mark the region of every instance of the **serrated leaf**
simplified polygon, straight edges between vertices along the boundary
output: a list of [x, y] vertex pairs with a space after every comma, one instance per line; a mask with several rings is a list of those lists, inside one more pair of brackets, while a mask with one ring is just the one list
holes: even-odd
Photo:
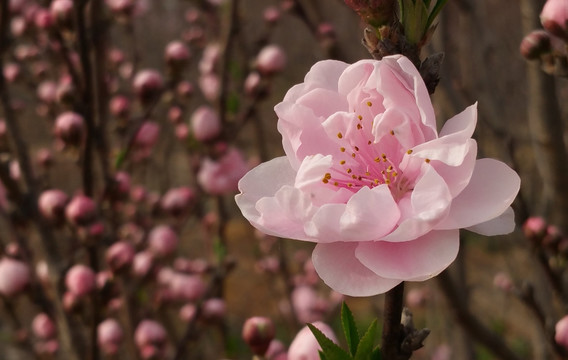
[[356, 360], [364, 360], [369, 359], [373, 351], [374, 344], [376, 336], [377, 330], [377, 320], [375, 319], [371, 324], [364, 335], [361, 339], [358, 345], [355, 357], [353, 358]]
[[320, 360], [327, 360], [327, 359], [323, 351], [319, 350], [318, 352]]
[[379, 346], [378, 346], [374, 348], [371, 354], [370, 360], [382, 360], [382, 354], [381, 350]]
[[341, 319], [343, 330], [348, 346], [350, 353], [354, 356], [357, 350], [360, 339], [356, 325], [353, 315], [351, 311], [348, 307], [343, 301], [341, 311]]
[[306, 324], [314, 335], [320, 346], [325, 356], [325, 360], [351, 360], [352, 358], [348, 353], [336, 344], [317, 328], [311, 324]]
[[447, 2], [447, 0], [437, 0], [436, 4], [430, 13], [428, 17], [428, 18], [425, 29], [429, 29], [432, 24]]

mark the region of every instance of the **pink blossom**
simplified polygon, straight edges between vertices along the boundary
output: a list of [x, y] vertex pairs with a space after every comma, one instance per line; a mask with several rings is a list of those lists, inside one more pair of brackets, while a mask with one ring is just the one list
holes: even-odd
[[173, 216], [178, 216], [187, 213], [190, 208], [193, 204], [196, 197], [195, 192], [192, 188], [183, 186], [181, 187], [173, 188], [168, 190], [163, 196], [160, 201], [160, 205], [163, 210]]
[[65, 209], [65, 216], [69, 222], [75, 225], [86, 225], [94, 221], [96, 214], [96, 205], [92, 199], [86, 196], [82, 195], [77, 195], [68, 203]]
[[563, 347], [568, 350], [568, 315], [566, 315], [556, 323], [555, 328], [555, 336], [554, 338], [557, 344], [561, 345]]
[[70, 293], [71, 293], [77, 297], [82, 297], [94, 290], [96, 285], [96, 281], [95, 274], [92, 269], [82, 264], [78, 264], [73, 266], [66, 274], [65, 279], [65, 284]]
[[239, 179], [243, 177], [249, 168], [242, 155], [236, 148], [230, 148], [222, 157], [215, 161], [207, 158], [203, 160], [197, 176], [198, 181], [201, 186], [207, 193], [215, 195], [225, 194], [237, 191]]
[[68, 111], [61, 114], [57, 117], [54, 126], [54, 131], [56, 136], [62, 141], [64, 145], [78, 146], [83, 140], [86, 132], [84, 120], [80, 114], [73, 112]]
[[3, 74], [7, 82], [13, 82], [19, 77], [20, 73], [20, 67], [18, 64], [12, 63], [8, 63], [4, 66], [3, 70]]
[[62, 191], [57, 189], [45, 190], [47, 191], [42, 192], [38, 199], [38, 207], [41, 213], [45, 218], [53, 221], [62, 220], [65, 214], [65, 208], [69, 199], [69, 197]]
[[162, 91], [164, 84], [162, 76], [158, 71], [151, 69], [145, 69], [138, 72], [135, 77], [132, 85], [134, 91], [143, 103], [147, 103], [155, 97]]
[[155, 321], [151, 320], [144, 320], [139, 323], [136, 329], [134, 336], [136, 345], [140, 348], [144, 347], [146, 345], [159, 345], [164, 344], [167, 338], [166, 332], [163, 326], [159, 323]]
[[152, 253], [148, 251], [144, 251], [136, 254], [133, 259], [132, 266], [132, 271], [135, 276], [140, 277], [144, 277], [148, 275], [153, 266], [154, 261], [154, 257]]
[[204, 301], [203, 306], [203, 317], [208, 320], [218, 320], [222, 319], [225, 315], [227, 310], [226, 309], [226, 304], [224, 300], [220, 298], [211, 298]]
[[[321, 348], [311, 330], [306, 326], [300, 330], [290, 345], [288, 352], [288, 359], [307, 360], [320, 360], [319, 353]], [[316, 322], [312, 324], [321, 331], [329, 338], [333, 341], [338, 342], [333, 331], [328, 325], [322, 322]]]
[[256, 60], [257, 64], [257, 68], [261, 74], [271, 74], [282, 71], [286, 64], [286, 55], [283, 49], [276, 45], [268, 45], [261, 50], [258, 55]]
[[48, 315], [44, 313], [39, 313], [41, 314], [36, 315], [32, 322], [32, 330], [35, 336], [40, 339], [48, 339], [53, 338], [56, 334], [56, 329], [55, 325], [52, 320]]
[[251, 171], [238, 183], [241, 194], [236, 196], [236, 201], [245, 217], [257, 228], [270, 235], [292, 238], [317, 243], [312, 256], [315, 268], [322, 279], [335, 290], [346, 295], [367, 296], [385, 292], [403, 281], [423, 281], [440, 273], [455, 259], [459, 246], [459, 228], [466, 228], [484, 235], [506, 234], [515, 229], [511, 205], [519, 190], [520, 178], [504, 163], [491, 159], [476, 160], [477, 144], [471, 137], [476, 124], [477, 106], [473, 105], [446, 122], [441, 131], [437, 132], [434, 111], [425, 85], [414, 65], [404, 56], [389, 56], [380, 60], [363, 60], [351, 65], [331, 60], [318, 62], [306, 76], [304, 83], [292, 87], [275, 109], [286, 155], [262, 164]]
[[29, 267], [23, 262], [5, 257], [0, 260], [0, 294], [1, 294], [7, 297], [11, 297], [23, 291], [29, 283], [31, 274]]
[[544, 28], [552, 34], [564, 39], [568, 39], [568, 2], [565, 0], [547, 0], [541, 12], [540, 17], [541, 22]]
[[115, 243], [106, 250], [105, 259], [110, 268], [114, 271], [118, 271], [125, 268], [131, 264], [134, 258], [135, 254], [135, 250], [133, 246], [129, 243], [125, 241], [120, 241]]
[[37, 95], [40, 100], [48, 104], [54, 103], [57, 97], [56, 98], [57, 88], [57, 84], [53, 81], [48, 80], [41, 82], [38, 86], [37, 91]]
[[205, 98], [210, 101], [214, 101], [218, 98], [220, 89], [220, 81], [217, 75], [212, 73], [208, 73], [200, 76], [198, 80], [198, 84]]
[[179, 41], [172, 41], [167, 45], [165, 51], [165, 55], [164, 53], [166, 63], [172, 66], [182, 66], [186, 64], [190, 57], [190, 52], [187, 46], [183, 42]]
[[124, 334], [121, 326], [116, 319], [109, 318], [99, 324], [97, 328], [97, 334], [98, 342], [103, 351], [107, 354], [115, 354], [118, 350], [123, 340]]
[[243, 325], [242, 332], [242, 338], [249, 346], [255, 355], [263, 356], [267, 351], [271, 343], [275, 336], [275, 326], [271, 319], [266, 317], [254, 316], [255, 317], [248, 318]]
[[153, 252], [156, 256], [166, 256], [170, 254], [177, 249], [178, 241], [178, 236], [169, 226], [161, 225], [156, 227], [151, 230], [148, 236], [148, 242], [149, 250]]
[[218, 136], [222, 129], [220, 120], [218, 115], [215, 110], [210, 107], [206, 105], [202, 105], [194, 111], [191, 117], [190, 121], [191, 129], [193, 133], [195, 138], [200, 141], [205, 141], [210, 140]]

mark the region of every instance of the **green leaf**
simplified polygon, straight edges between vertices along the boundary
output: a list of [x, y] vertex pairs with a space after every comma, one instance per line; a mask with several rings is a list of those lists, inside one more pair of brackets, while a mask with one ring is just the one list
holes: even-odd
[[370, 359], [373, 360], [382, 360], [382, 354], [381, 350], [379, 346], [378, 346], [372, 351]]
[[127, 151], [125, 150], [121, 150], [117, 155], [114, 163], [115, 169], [120, 169], [122, 166], [127, 157]]
[[321, 351], [318, 351], [319, 356], [320, 360], [327, 360], [327, 359], [323, 351], [319, 350]]
[[321, 347], [324, 354], [325, 358], [324, 360], [351, 360], [352, 358], [348, 353], [323, 334], [321, 331], [311, 324], [307, 324], [307, 325], [314, 335], [318, 342]]
[[432, 24], [442, 9], [444, 7], [448, 0], [436, 0], [436, 4], [430, 13], [427, 21], [425, 29], [429, 29]]
[[365, 360], [370, 358], [373, 351], [374, 344], [376, 336], [377, 330], [377, 320], [375, 319], [371, 324], [364, 335], [361, 339], [357, 348], [356, 354], [354, 358], [356, 360]]
[[357, 349], [360, 339], [354, 318], [351, 311], [348, 307], [343, 301], [341, 311], [341, 320], [344, 333], [348, 346], [350, 352], [353, 357], [356, 353]]
[[417, 0], [415, 3], [411, 0], [403, 0], [404, 4], [403, 22], [404, 32], [407, 39], [411, 44], [417, 44], [422, 38], [426, 31], [426, 25], [428, 18], [429, 10], [423, 0]]

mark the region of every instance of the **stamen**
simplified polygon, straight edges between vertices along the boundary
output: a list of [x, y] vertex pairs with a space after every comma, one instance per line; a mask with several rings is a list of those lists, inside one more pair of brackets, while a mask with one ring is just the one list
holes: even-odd
[[340, 131], [337, 135], [337, 136], [339, 139], [343, 138], [343, 136], [341, 132]]
[[365, 104], [367, 104], [367, 106], [371, 107], [372, 106], [372, 102], [369, 101]]
[[340, 163], [342, 165], [343, 165], [347, 162], [345, 160], [341, 160]]
[[343, 147], [341, 147], [340, 150], [341, 152], [345, 152], [347, 150]]
[[357, 124], [357, 129], [359, 130], [363, 129], [362, 128], [361, 124]]
[[426, 163], [430, 163], [431, 160], [427, 158], [425, 160]]
[[358, 119], [361, 120], [364, 118], [360, 115], [358, 115]]
[[390, 133], [392, 135], [394, 135], [395, 134], [393, 130], [391, 130]]
[[409, 155], [413, 153], [413, 151], [414, 150], [410, 149], [407, 151], [407, 155], [408, 153]]
[[356, 146], [354, 146], [355, 151], [359, 151], [359, 148]]

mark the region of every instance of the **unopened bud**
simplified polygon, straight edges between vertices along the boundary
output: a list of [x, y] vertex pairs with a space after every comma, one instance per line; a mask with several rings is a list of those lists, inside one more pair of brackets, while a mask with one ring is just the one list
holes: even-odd
[[55, 135], [62, 141], [64, 145], [77, 146], [81, 144], [85, 136], [85, 127], [84, 120], [82, 116], [74, 112], [64, 112], [57, 117], [54, 127]]
[[266, 317], [254, 317], [247, 319], [243, 326], [242, 332], [242, 336], [244, 340], [249, 346], [255, 355], [262, 356], [265, 354], [275, 336], [275, 328], [271, 319]]
[[69, 222], [75, 225], [86, 225], [90, 223], [95, 219], [96, 215], [96, 206], [93, 200], [83, 195], [76, 195], [66, 207], [65, 212], [66, 217]]
[[276, 73], [282, 71], [286, 65], [286, 55], [283, 49], [276, 45], [268, 45], [261, 50], [258, 55], [256, 60], [257, 68], [262, 74], [268, 75]]
[[92, 269], [82, 264], [72, 266], [66, 274], [65, 279], [65, 284], [69, 292], [70, 292], [77, 297], [81, 297], [86, 295], [95, 289], [96, 285], [96, 278], [95, 274]]
[[565, 0], [547, 0], [541, 12], [540, 17], [541, 23], [545, 30], [558, 37], [568, 40], [568, 2]]
[[394, 19], [395, 13], [395, 0], [345, 0], [345, 3], [357, 13], [365, 23], [377, 28], [383, 25], [388, 25]]
[[556, 343], [561, 346], [568, 350], [568, 315], [566, 315], [556, 323], [555, 328], [555, 336], [554, 338]]
[[47, 219], [53, 221], [58, 222], [64, 219], [65, 214], [65, 210], [69, 197], [62, 191], [57, 189], [53, 189], [44, 191], [39, 197], [38, 202], [38, 207], [42, 215]]
[[5, 257], [0, 260], [0, 294], [1, 294], [7, 297], [11, 297], [23, 291], [29, 283], [31, 274], [28, 266], [24, 263], [20, 261]]
[[520, 52], [523, 57], [529, 60], [533, 60], [538, 59], [543, 55], [551, 52], [552, 48], [549, 33], [543, 30], [534, 30], [523, 38], [520, 45]]
[[156, 98], [161, 92], [164, 86], [163, 81], [162, 75], [155, 70], [151, 69], [146, 69], [137, 73], [133, 81], [133, 87], [134, 91], [140, 100], [143, 104], [147, 104]]

